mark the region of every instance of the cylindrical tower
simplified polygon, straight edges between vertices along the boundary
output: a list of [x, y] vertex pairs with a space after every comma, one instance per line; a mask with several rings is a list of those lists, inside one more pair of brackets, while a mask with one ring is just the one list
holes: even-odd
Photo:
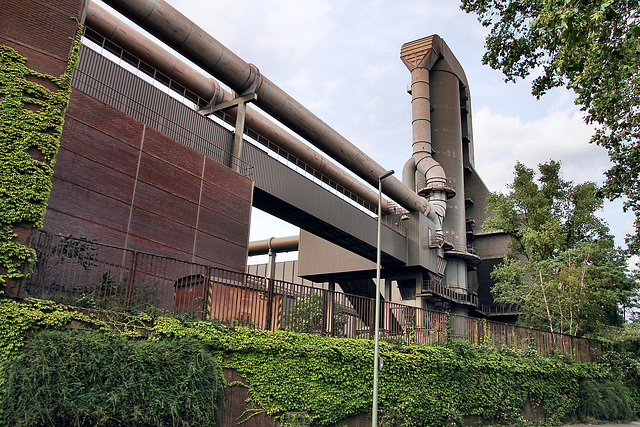
[[455, 255], [459, 253], [466, 253], [466, 232], [464, 186], [464, 179], [461, 114], [460, 107], [460, 83], [458, 77], [448, 70], [442, 69], [437, 62], [431, 70], [431, 104], [433, 109], [431, 119], [432, 144], [434, 151], [434, 156], [446, 171], [448, 179], [454, 184], [456, 193], [447, 203], [447, 215], [443, 224], [444, 239], [447, 244], [453, 246], [452, 250], [447, 250], [447, 265], [444, 281], [447, 286], [466, 292], [467, 288], [467, 268], [466, 261]]
[[453, 196], [453, 190], [447, 186], [447, 177], [444, 169], [433, 156], [431, 118], [430, 69], [437, 57], [432, 54], [434, 47], [433, 43], [434, 39], [432, 37], [405, 44], [402, 48], [400, 57], [411, 72], [413, 155], [414, 166], [421, 177], [417, 180], [418, 188], [414, 188], [421, 196], [425, 197], [432, 208], [429, 217], [435, 224], [437, 243], [441, 246], [444, 241], [443, 224], [447, 209], [447, 197]]
[[[442, 282], [449, 288], [466, 296], [468, 292], [468, 262], [470, 255], [467, 250], [466, 210], [465, 203], [465, 178], [463, 140], [467, 126], [463, 125], [462, 100], [461, 93], [466, 94], [466, 79], [462, 68], [441, 38], [435, 35], [404, 44], [400, 57], [411, 72], [413, 155], [404, 172], [408, 182], [415, 182], [417, 192], [428, 200], [430, 205], [436, 206], [439, 217], [434, 220], [439, 239], [438, 257], [444, 257], [446, 267], [443, 274], [442, 270], [430, 271], [431, 278]], [[459, 314], [465, 314], [464, 305], [455, 305], [453, 311]], [[412, 181], [410, 168], [414, 165], [418, 172], [416, 180]], [[429, 248], [435, 247], [430, 241]]]

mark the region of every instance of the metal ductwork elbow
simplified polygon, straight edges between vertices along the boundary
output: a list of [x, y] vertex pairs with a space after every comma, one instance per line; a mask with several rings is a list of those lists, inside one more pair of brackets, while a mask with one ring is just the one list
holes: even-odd
[[413, 161], [417, 170], [425, 178], [418, 181], [417, 192], [427, 199], [430, 208], [425, 213], [429, 219], [435, 223], [437, 243], [441, 246], [444, 242], [443, 223], [447, 207], [447, 199], [454, 196], [454, 192], [447, 184], [447, 178], [443, 167], [434, 159], [431, 141], [431, 109], [429, 79], [429, 71], [440, 56], [437, 46], [439, 39], [436, 35], [416, 42], [407, 43], [402, 47], [401, 58], [411, 73], [412, 117], [413, 145]]

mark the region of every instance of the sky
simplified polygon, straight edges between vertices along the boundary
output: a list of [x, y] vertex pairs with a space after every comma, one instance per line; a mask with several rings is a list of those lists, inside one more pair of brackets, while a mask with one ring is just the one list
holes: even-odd
[[[411, 75], [398, 56], [404, 43], [434, 34], [443, 38], [465, 70], [471, 94], [476, 169], [490, 191], [505, 191], [505, 185], [512, 180], [516, 160], [532, 168], [551, 159], [561, 161], [565, 178], [576, 182], [591, 181], [602, 183], [609, 164], [606, 150], [588, 143], [593, 130], [583, 122], [581, 113], [573, 102], [573, 93], [558, 88], [537, 101], [530, 93], [530, 81], [505, 84], [503, 74], [482, 64], [485, 30], [473, 16], [459, 10], [459, 2], [448, 0], [372, 0], [367, 2], [351, 0], [239, 0], [229, 1], [207, 0], [168, 0], [171, 4], [245, 61], [256, 65], [264, 75], [387, 169], [394, 169], [399, 178], [405, 161], [411, 156], [411, 98], [407, 91]], [[250, 241], [297, 234], [297, 228], [253, 210]], [[624, 244], [624, 236], [632, 230], [632, 215], [622, 213], [622, 202], [607, 203], [602, 215], [620, 245]]]

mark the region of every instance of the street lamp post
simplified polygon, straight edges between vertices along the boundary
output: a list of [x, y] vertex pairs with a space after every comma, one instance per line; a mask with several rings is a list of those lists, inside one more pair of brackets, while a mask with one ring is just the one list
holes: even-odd
[[378, 201], [378, 216], [377, 239], [377, 251], [376, 274], [376, 291], [375, 314], [375, 327], [374, 350], [374, 369], [373, 392], [372, 427], [377, 427], [378, 409], [378, 384], [379, 362], [379, 334], [380, 312], [380, 292], [381, 270], [381, 228], [382, 206], [382, 181], [392, 175], [395, 171], [391, 170], [379, 176], [378, 185], [379, 194]]

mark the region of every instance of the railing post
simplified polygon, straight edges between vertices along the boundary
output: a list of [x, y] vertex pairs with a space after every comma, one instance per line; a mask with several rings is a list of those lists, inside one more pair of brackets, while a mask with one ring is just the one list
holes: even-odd
[[268, 278], [267, 281], [268, 285], [267, 296], [266, 319], [265, 325], [267, 330], [271, 331], [274, 329], [272, 324], [273, 314], [274, 287], [274, 278]]
[[335, 316], [334, 310], [335, 294], [335, 283], [331, 282], [328, 289], [327, 293], [329, 296], [329, 301], [327, 315], [328, 319], [327, 326], [327, 331], [331, 336], [335, 336], [335, 320], [334, 316]]
[[203, 307], [201, 316], [202, 320], [210, 319], [212, 310], [212, 289], [213, 285], [211, 272], [212, 268], [211, 266], [206, 268], [206, 274], [204, 286]]
[[375, 299], [370, 299], [370, 314], [369, 339], [374, 339], [375, 325], [375, 318], [373, 315], [375, 311]]
[[129, 275], [125, 292], [125, 297], [124, 306], [127, 307], [130, 305], [133, 294], [133, 289], [134, 285], [137, 266], [137, 258], [138, 252], [133, 250], [132, 254], [133, 254], [129, 270]]
[[329, 312], [329, 297], [327, 290], [322, 290], [322, 300], [320, 326], [320, 333], [325, 334], [328, 328]]

